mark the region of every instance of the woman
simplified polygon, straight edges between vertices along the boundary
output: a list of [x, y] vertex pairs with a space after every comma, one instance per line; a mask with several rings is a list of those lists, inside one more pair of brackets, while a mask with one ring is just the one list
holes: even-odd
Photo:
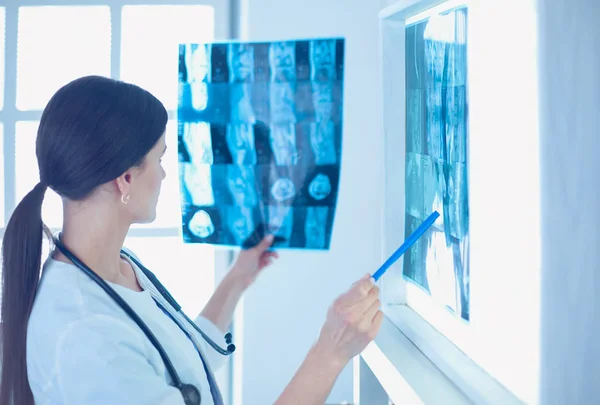
[[[141, 329], [96, 283], [75, 265], [76, 259], [56, 248], [46, 261], [40, 278], [43, 229], [41, 207], [48, 186], [63, 197], [64, 221], [58, 242], [115, 290], [149, 327], [163, 347], [182, 381], [197, 388], [203, 405], [223, 403], [212, 372], [225, 357], [210, 346], [155, 289], [132, 255], [122, 251], [122, 245], [131, 224], [152, 222], [161, 185], [165, 175], [160, 160], [165, 151], [166, 110], [157, 99], [137, 86], [100, 77], [92, 76], [77, 79], [57, 91], [44, 110], [39, 127], [36, 148], [41, 181], [18, 204], [6, 228], [3, 243], [3, 361], [0, 400], [1, 404], [74, 404], [78, 405], [157, 404], [181, 405], [185, 403], [159, 353]], [[332, 305], [319, 336], [296, 374], [279, 398], [277, 404], [323, 404], [335, 380], [343, 368], [375, 335], [381, 322], [377, 289], [366, 275]], [[223, 333], [228, 329], [234, 309], [242, 293], [277, 255], [267, 250], [272, 240], [268, 236], [258, 246], [242, 252], [195, 322], [211, 339], [223, 345]]]

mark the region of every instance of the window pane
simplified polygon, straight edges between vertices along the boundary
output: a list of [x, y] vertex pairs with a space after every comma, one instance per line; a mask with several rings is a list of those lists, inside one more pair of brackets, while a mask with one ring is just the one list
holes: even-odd
[[124, 6], [122, 14], [121, 75], [123, 80], [135, 83], [150, 91], [164, 103], [167, 109], [175, 109], [177, 104], [178, 58], [178, 44], [189, 42], [205, 42], [212, 41], [214, 37], [214, 9], [209, 6]]
[[[16, 195], [18, 203], [39, 181], [39, 173], [37, 159], [35, 150], [38, 122], [34, 121], [22, 121], [16, 123]], [[48, 189], [45, 196], [42, 213], [42, 217], [46, 225], [50, 227], [61, 227], [63, 218], [62, 211], [62, 202], [59, 196], [53, 191]]]
[[191, 318], [197, 316], [210, 297], [214, 289], [214, 269], [215, 265], [214, 250], [211, 246], [196, 244], [184, 244], [180, 237], [130, 237], [125, 240], [125, 246], [136, 254], [140, 260], [148, 269], [152, 271], [171, 293]]
[[111, 36], [110, 9], [106, 6], [80, 6], [76, 7], [56, 6], [46, 7], [19, 7], [17, 63], [17, 108], [21, 110], [41, 110], [55, 91], [61, 86], [78, 77], [93, 74], [110, 76], [110, 40]]
[[5, 58], [5, 8], [0, 7], [0, 76], [3, 80], [0, 80], [0, 110], [3, 108], [4, 96]]
[[5, 179], [6, 173], [4, 169], [4, 160], [3, 141], [4, 143], [3, 136], [3, 128], [4, 128], [2, 123], [0, 123], [0, 167], [3, 174], [0, 178], [0, 226], [4, 226], [5, 222], [4, 214], [5, 206]]

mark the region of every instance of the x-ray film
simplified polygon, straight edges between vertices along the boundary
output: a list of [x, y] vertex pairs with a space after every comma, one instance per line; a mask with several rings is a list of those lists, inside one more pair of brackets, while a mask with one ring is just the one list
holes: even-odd
[[434, 300], [465, 321], [470, 321], [470, 277], [469, 256], [470, 252], [468, 180], [468, 84], [467, 47], [468, 9], [461, 7], [405, 27], [406, 70], [405, 231], [408, 236], [435, 210], [442, 216], [434, 225], [404, 256], [403, 275], [410, 281], [431, 295]]
[[336, 208], [341, 164], [344, 65], [344, 38], [319, 39], [277, 42], [237, 42], [179, 45], [179, 64], [178, 145], [183, 237], [185, 242], [230, 246], [247, 246], [249, 240], [258, 240], [267, 233], [276, 235], [275, 248], [329, 250]]

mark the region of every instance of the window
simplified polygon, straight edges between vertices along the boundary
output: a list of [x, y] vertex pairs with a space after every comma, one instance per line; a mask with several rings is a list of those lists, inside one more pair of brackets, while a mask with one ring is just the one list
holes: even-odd
[[[210, 41], [214, 38], [214, 9], [209, 6], [200, 6], [124, 6], [122, 16], [121, 75], [122, 80], [133, 82], [147, 89], [160, 99], [165, 105], [167, 109], [175, 110], [177, 106], [178, 43], [200, 43]], [[157, 77], [171, 78], [172, 80], [156, 80]], [[168, 30], [162, 27], [169, 26]]]
[[110, 51], [111, 37], [110, 8], [106, 6], [69, 6], [37, 7], [19, 7], [18, 14], [17, 82], [17, 108], [22, 111], [41, 110], [55, 91], [75, 77], [93, 74], [110, 76]]
[[[5, 8], [0, 6], [0, 77], [4, 78], [5, 74], [5, 13]], [[4, 103], [4, 80], [0, 82], [0, 110], [2, 110]]]
[[[229, 33], [229, 8], [227, 0], [180, 0], [176, 2], [125, 0], [78, 1], [23, 0], [0, 8], [0, 165], [3, 169], [0, 178], [0, 238], [10, 214], [21, 199], [39, 180], [35, 148], [37, 129], [43, 108], [56, 90], [74, 78], [93, 74], [113, 77], [138, 84], [146, 88], [163, 101], [169, 113], [166, 138], [169, 149], [162, 162], [167, 174], [157, 208], [157, 219], [151, 224], [133, 226], [125, 242], [158, 276], [191, 315], [196, 315], [214, 289], [215, 252], [211, 247], [183, 245], [180, 230], [181, 225], [177, 157], [176, 106], [178, 71], [177, 59], [179, 42], [203, 42], [226, 38]], [[62, 225], [62, 202], [57, 194], [49, 189], [45, 198], [42, 215], [45, 223], [56, 231]]]
[[[503, 389], [527, 403], [535, 403], [537, 396], [539, 317], [539, 188], [537, 106], [537, 58], [536, 17], [534, 1], [483, 2], [466, 0], [399, 2], [381, 13], [383, 49], [384, 111], [392, 113], [385, 116], [386, 181], [385, 202], [385, 253], [391, 254], [409, 233], [414, 221], [436, 209], [443, 215], [431, 232], [420, 240], [381, 280], [386, 317], [400, 330], [464, 392], [485, 398], [485, 389], [466, 375], [473, 363], [482, 369], [480, 381], [500, 382]], [[442, 156], [438, 155], [445, 140], [447, 148]], [[436, 187], [441, 184], [447, 187], [437, 194]], [[403, 78], [392, 79], [399, 71]], [[439, 50], [445, 58], [435, 55]]]

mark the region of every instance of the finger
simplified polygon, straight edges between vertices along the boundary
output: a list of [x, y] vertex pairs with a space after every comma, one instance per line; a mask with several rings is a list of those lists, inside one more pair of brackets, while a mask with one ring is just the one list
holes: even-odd
[[370, 323], [372, 322], [375, 316], [379, 310], [381, 306], [381, 302], [378, 296], [370, 305], [366, 310], [363, 315]]
[[377, 298], [363, 313], [361, 313], [358, 329], [366, 333], [370, 333], [373, 326], [373, 322], [376, 316], [379, 311], [380, 306], [380, 302]]
[[[372, 309], [374, 305], [376, 309], [380, 306], [379, 297], [379, 290], [375, 285], [369, 292], [366, 297], [356, 303], [352, 307], [352, 311], [356, 311], [356, 313], [362, 316]], [[369, 317], [369, 322], [371, 321], [373, 316], [376, 311]]]
[[381, 327], [383, 319], [384, 316], [382, 311], [377, 311], [373, 319], [371, 327], [369, 331], [369, 338], [374, 339], [377, 335]]
[[264, 252], [263, 256], [265, 257], [272, 258], [279, 258], [279, 254], [276, 252], [266, 251], [268, 252]]
[[263, 253], [260, 258], [260, 262], [262, 263], [266, 263], [270, 264], [274, 262], [275, 259], [277, 259], [277, 256], [266, 253]]
[[353, 305], [366, 298], [369, 294], [372, 289], [376, 287], [371, 278], [364, 277], [353, 285], [350, 290], [345, 293], [341, 298], [344, 303], [348, 305]]
[[273, 243], [274, 237], [271, 233], [270, 235], [265, 236], [261, 241], [254, 249], [260, 252], [264, 252], [271, 247], [272, 243]]
[[359, 284], [359, 283], [364, 281], [370, 278], [370, 274], [369, 273], [365, 273], [360, 279], [356, 281], [352, 284], [353, 286]]

